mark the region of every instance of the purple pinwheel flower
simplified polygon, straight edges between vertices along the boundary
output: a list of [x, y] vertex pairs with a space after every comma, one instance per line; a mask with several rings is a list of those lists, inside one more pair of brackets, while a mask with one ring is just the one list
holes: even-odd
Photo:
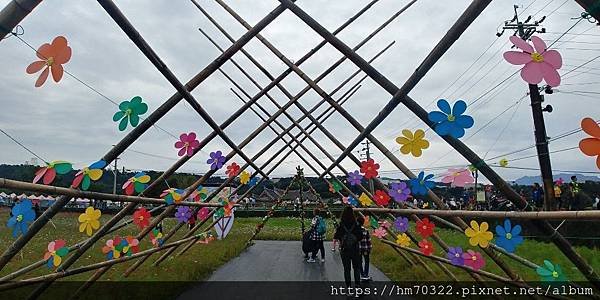
[[192, 217], [193, 211], [187, 206], [179, 206], [175, 214], [176, 219], [181, 223], [186, 223]]
[[403, 217], [397, 217], [394, 222], [394, 226], [398, 231], [403, 233], [407, 231], [408, 230], [409, 222], [407, 218]]
[[405, 182], [398, 182], [396, 183], [392, 183], [389, 191], [389, 195], [394, 198], [395, 201], [399, 203], [405, 202], [410, 195], [410, 190]]
[[349, 184], [353, 186], [358, 185], [360, 184], [363, 178], [363, 177], [358, 170], [357, 170], [353, 172], [349, 172], [347, 175], [347, 180]]
[[211, 164], [211, 170], [217, 170], [221, 168], [224, 164], [226, 160], [227, 159], [223, 156], [221, 151], [217, 151], [215, 152], [211, 152], [210, 155], [210, 159], [207, 160], [207, 164]]
[[447, 257], [451, 262], [454, 265], [459, 266], [463, 266], [464, 264], [463, 251], [461, 247], [449, 247], [448, 250]]

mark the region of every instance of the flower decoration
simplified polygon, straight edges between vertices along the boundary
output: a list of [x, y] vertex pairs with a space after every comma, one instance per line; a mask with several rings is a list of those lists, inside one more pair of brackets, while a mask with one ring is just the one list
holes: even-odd
[[390, 197], [385, 191], [381, 190], [376, 190], [375, 192], [374, 199], [378, 206], [386, 206], [389, 204], [390, 198]]
[[101, 211], [99, 209], [95, 209], [90, 206], [86, 208], [85, 212], [81, 214], [78, 218], [80, 224], [79, 228], [79, 232], [83, 232], [85, 231], [88, 236], [91, 236], [93, 231], [94, 230], [98, 229], [100, 225], [99, 220], [101, 215]]
[[424, 218], [422, 219], [417, 221], [416, 224], [416, 230], [424, 239], [427, 238], [432, 235], [435, 228], [435, 224], [431, 222], [430, 222], [428, 218]]
[[364, 178], [369, 179], [373, 178], [378, 176], [378, 169], [381, 168], [379, 164], [375, 163], [373, 159], [369, 159], [366, 161], [361, 162], [360, 173], [364, 174]]
[[428, 189], [432, 189], [435, 185], [435, 182], [430, 180], [435, 176], [432, 174], [425, 176], [425, 172], [421, 171], [416, 178], [412, 178], [409, 182], [411, 192], [412, 191], [413, 195], [426, 195], [428, 190]]
[[196, 138], [196, 134], [195, 132], [191, 132], [187, 134], [183, 132], [180, 136], [180, 140], [174, 143], [175, 148], [179, 149], [178, 156], [182, 156], [186, 155], [190, 157], [194, 154], [194, 151], [200, 147], [200, 143]]
[[126, 256], [130, 256], [135, 253], [139, 252], [139, 240], [131, 236], [127, 236], [126, 239], [127, 245], [123, 247], [122, 251]]
[[536, 270], [536, 272], [540, 277], [542, 281], [554, 281], [563, 282], [567, 280], [562, 271], [562, 270], [558, 264], [554, 265], [550, 260], [544, 260], [544, 266], [539, 266]]
[[119, 122], [118, 127], [119, 131], [125, 131], [128, 123], [133, 127], [135, 127], [139, 124], [140, 116], [144, 114], [148, 111], [148, 105], [145, 103], [143, 103], [143, 99], [139, 96], [136, 96], [129, 101], [124, 101], [119, 104], [119, 110], [113, 116], [113, 122]]
[[447, 258], [450, 260], [453, 265], [458, 266], [463, 266], [464, 264], [463, 251], [461, 247], [449, 247], [448, 250], [447, 254]]
[[410, 195], [410, 190], [405, 182], [393, 182], [395, 183], [391, 183], [389, 194], [396, 202], [401, 203], [406, 201]]
[[158, 247], [162, 246], [163, 242], [163, 235], [161, 231], [159, 229], [155, 228], [150, 232], [150, 240], [154, 247]]
[[505, 249], [508, 252], [512, 254], [517, 246], [523, 243], [523, 238], [520, 234], [522, 229], [520, 225], [516, 225], [513, 227], [510, 220], [508, 219], [504, 221], [504, 226], [496, 225], [496, 234], [497, 236], [496, 241], [496, 245]]
[[503, 54], [506, 61], [514, 65], [524, 65], [520, 73], [523, 80], [530, 84], [537, 84], [544, 80], [549, 86], [554, 87], [560, 85], [561, 79], [557, 69], [562, 68], [562, 58], [559, 52], [555, 50], [548, 50], [544, 41], [540, 38], [536, 36], [530, 37], [534, 47], [519, 37], [512, 35], [509, 39], [514, 45], [523, 51], [508, 51]]
[[425, 239], [424, 239], [420, 241], [419, 242], [418, 244], [422, 254], [429, 256], [432, 255], [432, 254], [434, 250], [433, 244], [432, 242]]
[[398, 235], [396, 241], [397, 244], [401, 246], [406, 247], [410, 246], [411, 242], [411, 241], [407, 234], [405, 233], [401, 233], [403, 234]]
[[209, 214], [209, 209], [206, 207], [202, 207], [199, 211], [197, 215], [197, 219], [201, 221], [203, 221], [207, 219]]
[[557, 186], [563, 185], [564, 181], [562, 177], [560, 178], [559, 179], [555, 181], [555, 185], [559, 185]]
[[352, 172], [349, 172], [347, 175], [347, 180], [349, 184], [353, 186], [360, 185], [363, 178], [363, 176], [358, 172], [360, 171], [356, 170]]
[[105, 255], [106, 253], [107, 260], [116, 259], [121, 257], [121, 253], [123, 250], [127, 245], [127, 240], [123, 239], [118, 236], [116, 236], [112, 239], [107, 240], [105, 246], [102, 247], [102, 251]]
[[92, 180], [93, 181], [97, 181], [102, 177], [103, 173], [103, 169], [107, 164], [105, 160], [101, 160], [94, 163], [87, 167], [85, 167], [76, 174], [74, 179], [72, 183], [72, 187], [75, 188], [79, 187], [81, 184], [81, 189], [88, 190]]
[[428, 149], [430, 145], [428, 140], [424, 139], [426, 133], [421, 129], [417, 129], [414, 133], [407, 129], [402, 130], [402, 136], [397, 137], [395, 141], [401, 145], [400, 152], [405, 155], [409, 154], [409, 153], [415, 157], [420, 157], [422, 154], [422, 150]]
[[44, 258], [47, 262], [47, 267], [51, 269], [60, 265], [62, 261], [62, 257], [65, 257], [69, 251], [68, 247], [65, 246], [66, 244], [65, 240], [56, 240], [49, 243], [47, 247], [48, 251], [44, 254]]
[[248, 183], [248, 186], [251, 187], [255, 186], [258, 183], [259, 179], [260, 178], [254, 177], [253, 178], [252, 177]]
[[409, 226], [409, 222], [407, 218], [405, 217], [397, 217], [394, 222], [394, 226], [396, 230], [403, 233], [407, 231]]
[[232, 178], [238, 175], [241, 167], [236, 163], [234, 162], [227, 166], [226, 174], [227, 174], [229, 178]]
[[191, 208], [187, 206], [178, 206], [175, 215], [176, 219], [181, 223], [187, 223], [190, 219], [192, 216], [193, 212]]
[[147, 185], [147, 184], [151, 179], [151, 177], [143, 172], [139, 172], [127, 180], [122, 187], [126, 195], [133, 195], [135, 191], [135, 193], [141, 193], [146, 189]]
[[451, 108], [449, 103], [444, 99], [440, 99], [437, 103], [438, 108], [442, 111], [434, 111], [429, 113], [428, 116], [429, 120], [435, 124], [434, 130], [441, 136], [448, 135], [455, 138], [459, 138], [463, 137], [465, 133], [465, 129], [471, 128], [474, 124], [474, 121], [472, 117], [467, 115], [463, 115], [467, 108], [467, 105], [462, 99], [455, 102], [453, 107]]
[[480, 270], [484, 265], [485, 267], [485, 260], [482, 255], [481, 253], [471, 250], [467, 250], [467, 252], [463, 253], [463, 259], [464, 265], [470, 267], [475, 270]]
[[503, 158], [499, 160], [499, 166], [502, 167], [507, 167], [509, 163], [508, 159], [504, 158]]
[[202, 202], [206, 201], [208, 194], [208, 190], [204, 187], [200, 185], [201, 186], [198, 186], [196, 190], [195, 190], [191, 193], [190, 198], [195, 202]]
[[223, 156], [221, 151], [210, 152], [210, 158], [206, 161], [208, 162], [206, 163], [211, 165], [211, 170], [217, 170], [221, 168], [227, 159]]
[[584, 118], [581, 122], [581, 127], [583, 131], [591, 136], [580, 141], [579, 146], [580, 150], [587, 156], [596, 156], [596, 165], [600, 170], [600, 127], [593, 119], [589, 118]]
[[342, 190], [342, 186], [340, 182], [336, 180], [332, 180], [330, 184], [329, 190], [333, 193], [337, 193], [341, 191]]
[[249, 183], [251, 174], [247, 171], [245, 171], [245, 170], [241, 172], [240, 177], [240, 183], [245, 185]]
[[363, 192], [360, 196], [358, 200], [359, 200], [362, 206], [369, 206], [373, 204], [372, 200]]
[[72, 51], [68, 44], [67, 39], [63, 36], [59, 36], [54, 38], [51, 44], [46, 43], [39, 47], [36, 53], [37, 56], [40, 60], [33, 62], [26, 69], [27, 74], [33, 74], [38, 72], [43, 69], [44, 69], [36, 81], [35, 87], [39, 87], [44, 84], [51, 71], [54, 81], [58, 83], [61, 80], [64, 73], [63, 64], [65, 64], [71, 59]]
[[468, 183], [473, 183], [474, 179], [471, 173], [468, 169], [462, 168], [464, 169], [449, 169], [442, 179], [442, 183], [450, 183], [452, 186], [463, 187]]
[[373, 235], [380, 239], [384, 238], [387, 234], [387, 232], [383, 227], [379, 227], [373, 231]]
[[475, 246], [479, 246], [485, 248], [489, 246], [489, 242], [493, 239], [493, 233], [488, 230], [489, 226], [487, 222], [482, 222], [479, 225], [475, 220], [471, 220], [470, 227], [465, 229], [465, 235], [470, 238], [469, 241], [470, 245]]
[[347, 198], [348, 204], [352, 206], [357, 207], [359, 206], [358, 200], [352, 196], [350, 194]]
[[181, 197], [184, 193], [185, 191], [181, 189], [171, 188], [168, 189], [163, 191], [160, 196], [161, 198], [165, 199], [166, 203], [169, 205], [174, 204], [172, 203], [177, 203], [181, 202], [182, 198]]
[[19, 203], [15, 204], [11, 210], [12, 215], [7, 222], [7, 226], [13, 229], [13, 237], [17, 238], [16, 237], [21, 234], [25, 234], [27, 232], [29, 224], [35, 220], [35, 213], [32, 208], [32, 204], [31, 200], [24, 198]]
[[373, 216], [372, 217], [368, 219], [369, 223], [369, 227], [374, 229], [379, 227], [379, 223], [377, 219]]
[[141, 229], [143, 229], [148, 226], [150, 222], [151, 216], [150, 212], [143, 207], [140, 207], [134, 212], [133, 217], [133, 223], [139, 227]]
[[63, 175], [69, 173], [72, 169], [72, 164], [68, 162], [64, 161], [52, 161], [45, 166], [36, 171], [35, 176], [32, 183], [36, 183], [43, 178], [43, 183], [47, 185], [51, 184], [54, 180], [57, 174]]

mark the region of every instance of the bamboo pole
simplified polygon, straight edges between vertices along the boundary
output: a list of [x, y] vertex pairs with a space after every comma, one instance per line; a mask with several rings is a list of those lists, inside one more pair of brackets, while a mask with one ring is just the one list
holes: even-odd
[[[489, 4], [490, 0], [473, 1], [463, 14], [402, 87], [398, 88], [342, 42], [330, 33], [296, 5], [287, 0], [279, 0], [283, 4], [358, 66], [381, 86], [394, 96], [378, 115], [348, 147], [348, 152], [352, 150], [364, 137], [372, 132], [393, 110], [398, 104], [402, 103], [414, 113], [432, 129], [434, 124], [429, 121], [425, 110], [407, 95], [409, 92], [470, 24], [481, 12]], [[522, 209], [526, 207], [526, 203], [505, 181], [468, 147], [457, 139], [447, 136], [441, 137], [460, 153], [471, 163], [477, 167], [508, 199]], [[548, 222], [544, 221], [535, 222], [541, 231], [548, 235], [555, 244], [596, 287], [600, 290], [600, 279], [589, 264], [574, 250], [569, 242], [552, 228]], [[341, 162], [348, 153], [343, 153], [329, 169]]]
[[497, 219], [515, 219], [538, 220], [595, 220], [600, 219], [600, 211], [520, 211], [476, 211], [454, 210], [436, 210], [414, 209], [402, 209], [380, 208], [355, 208], [356, 211], [365, 211], [379, 213], [391, 213], [399, 215], [408, 215], [412, 214], [429, 216], [448, 217], [484, 218]]
[[11, 0], [0, 12], [0, 41], [5, 39], [6, 36], [26, 17], [43, 1], [41, 0]]

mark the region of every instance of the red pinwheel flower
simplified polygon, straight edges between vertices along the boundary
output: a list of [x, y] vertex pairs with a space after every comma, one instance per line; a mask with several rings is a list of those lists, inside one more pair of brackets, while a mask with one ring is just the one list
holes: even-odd
[[427, 238], [432, 235], [435, 227], [435, 224], [430, 222], [428, 218], [424, 218], [416, 222], [416, 230], [423, 238]]
[[369, 159], [369, 160], [361, 162], [360, 172], [364, 174], [364, 178], [368, 179], [373, 178], [378, 176], [378, 171], [377, 171], [380, 167], [380, 165], [375, 163], [373, 159]]
[[240, 167], [241, 168], [237, 163], [234, 162], [228, 166], [227, 167], [226, 174], [230, 177], [228, 178], [232, 178], [238, 175], [240, 171]]
[[33, 62], [26, 69], [27, 74], [33, 74], [38, 72], [43, 69], [35, 84], [35, 87], [39, 87], [44, 84], [51, 71], [54, 81], [58, 83], [62, 78], [64, 70], [62, 65], [67, 63], [71, 57], [72, 51], [68, 44], [67, 39], [61, 35], [53, 39], [51, 44], [46, 43], [39, 47], [36, 53], [37, 56], [40, 60]]
[[390, 197], [385, 191], [381, 190], [376, 190], [378, 191], [375, 191], [374, 199], [377, 204], [381, 206], [386, 206], [389, 204], [390, 198]]
[[141, 207], [133, 213], [133, 221], [140, 229], [144, 229], [145, 227], [149, 226], [151, 215], [144, 207]]
[[178, 156], [182, 156], [186, 155], [188, 156], [192, 156], [194, 152], [194, 150], [200, 147], [200, 143], [196, 138], [196, 133], [192, 132], [188, 134], [184, 133], [180, 135], [180, 141], [175, 142], [175, 148], [180, 149], [178, 153]]
[[424, 239], [425, 240], [421, 240], [418, 244], [422, 253], [425, 255], [429, 256], [432, 254], [434, 250], [433, 243], [429, 241]]

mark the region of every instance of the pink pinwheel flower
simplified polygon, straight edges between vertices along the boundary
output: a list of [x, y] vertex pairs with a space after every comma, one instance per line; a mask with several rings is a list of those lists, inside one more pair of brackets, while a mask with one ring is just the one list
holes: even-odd
[[175, 142], [175, 148], [180, 149], [178, 153], [179, 156], [183, 156], [187, 154], [187, 156], [192, 156], [194, 152], [195, 149], [199, 148], [200, 144], [198, 140], [196, 139], [196, 135], [193, 131], [188, 134], [184, 133], [180, 135], [180, 141]]
[[481, 253], [473, 251], [474, 250], [466, 250], [468, 251], [462, 254], [464, 265], [468, 266], [475, 270], [478, 270], [485, 266], [485, 260]]
[[561, 81], [560, 74], [556, 71], [562, 67], [562, 59], [560, 53], [555, 50], [547, 50], [547, 46], [543, 40], [536, 36], [531, 37], [533, 47], [527, 42], [516, 36], [511, 36], [510, 41], [524, 52], [514, 51], [508, 51], [503, 54], [505, 60], [514, 65], [525, 65], [521, 70], [521, 77], [530, 84], [537, 84], [544, 80], [550, 86], [555, 87], [559, 85]]
[[474, 179], [469, 170], [464, 168], [462, 169], [449, 169], [442, 179], [443, 184], [444, 183], [450, 183], [452, 186], [463, 187], [468, 183], [473, 183]]
[[387, 234], [387, 232], [384, 227], [379, 227], [373, 231], [373, 235], [379, 238], [380, 239], [384, 238]]

